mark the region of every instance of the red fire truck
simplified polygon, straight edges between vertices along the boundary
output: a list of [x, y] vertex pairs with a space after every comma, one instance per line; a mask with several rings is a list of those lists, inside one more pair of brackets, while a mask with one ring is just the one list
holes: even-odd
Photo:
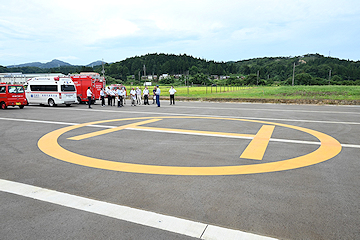
[[83, 73], [70, 75], [70, 76], [76, 87], [77, 93], [77, 99], [79, 103], [83, 103], [88, 102], [87, 94], [86, 93], [89, 86], [93, 94], [92, 103], [95, 103], [96, 100], [100, 98], [100, 91], [102, 87], [105, 90], [106, 83], [105, 78], [100, 76], [100, 74], [93, 72], [81, 72]]
[[5, 109], [9, 106], [19, 106], [21, 110], [22, 109], [23, 109], [26, 104], [28, 103], [26, 98], [24, 89], [22, 85], [0, 83], [0, 105], [1, 109]]

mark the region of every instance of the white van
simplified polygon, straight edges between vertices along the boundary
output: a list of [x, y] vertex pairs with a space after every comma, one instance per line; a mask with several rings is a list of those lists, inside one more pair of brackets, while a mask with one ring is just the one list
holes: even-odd
[[64, 104], [69, 107], [72, 104], [77, 103], [77, 95], [75, 85], [70, 77], [63, 77], [37, 77], [29, 79], [25, 85], [24, 85], [26, 97], [29, 104], [39, 104], [44, 105], [55, 106], [59, 104]]

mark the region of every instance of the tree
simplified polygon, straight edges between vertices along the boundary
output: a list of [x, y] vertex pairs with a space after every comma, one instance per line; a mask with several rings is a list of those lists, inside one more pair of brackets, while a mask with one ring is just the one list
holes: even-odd
[[206, 85], [210, 84], [210, 81], [206, 75], [202, 73], [199, 73], [197, 74], [190, 79], [190, 81], [194, 83], [195, 84], [202, 84], [200, 85], [206, 84]]

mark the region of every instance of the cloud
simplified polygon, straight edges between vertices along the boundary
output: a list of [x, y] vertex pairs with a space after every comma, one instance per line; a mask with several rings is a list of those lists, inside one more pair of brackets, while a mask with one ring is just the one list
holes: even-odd
[[[307, 53], [306, 44], [309, 50], [327, 48], [337, 49], [345, 53], [343, 46], [345, 42], [349, 47], [355, 48], [360, 34], [356, 28], [350, 28], [349, 23], [356, 27], [360, 22], [360, 4], [354, 0], [337, 1], [333, 0], [293, 0], [257, 0], [249, 1], [227, 0], [220, 1], [216, 0], [155, 0], [151, 1], [139, 0], [126, 1], [122, 0], [89, 0], [85, 2], [80, 0], [47, 1], [43, 0], [13, 0], [2, 3], [0, 7], [0, 56], [7, 56], [11, 64], [20, 61], [18, 56], [24, 55], [22, 59], [51, 59], [57, 56], [74, 56], [79, 61], [90, 62], [94, 59], [81, 60], [85, 58], [104, 58], [108, 61], [118, 61], [125, 57], [153, 52], [185, 53], [213, 59], [218, 61], [231, 59], [242, 58], [245, 49], [257, 48], [263, 55], [295, 51], [294, 46], [304, 45], [302, 54]], [[360, 54], [360, 50], [352, 51], [351, 55]], [[278, 46], [290, 46], [287, 50]], [[338, 32], [342, 35], [336, 36], [334, 32]], [[261, 48], [262, 44], [268, 48]], [[250, 52], [248, 58], [252, 57]]]

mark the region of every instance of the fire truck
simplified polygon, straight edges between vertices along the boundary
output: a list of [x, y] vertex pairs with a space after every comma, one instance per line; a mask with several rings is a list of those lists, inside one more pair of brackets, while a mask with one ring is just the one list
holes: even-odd
[[24, 106], [28, 104], [25, 94], [24, 89], [22, 85], [8, 84], [4, 83], [0, 83], [0, 105], [1, 109], [5, 109], [9, 106], [19, 106], [21, 110], [22, 108], [23, 110]]
[[88, 102], [87, 94], [86, 93], [89, 86], [93, 94], [92, 100], [92, 104], [94, 104], [96, 100], [100, 98], [100, 91], [102, 87], [105, 90], [106, 83], [105, 78], [100, 76], [100, 74], [93, 72], [82, 72], [79, 74], [74, 74], [70, 75], [70, 76], [76, 87], [77, 93], [77, 99], [79, 103], [83, 103]]

